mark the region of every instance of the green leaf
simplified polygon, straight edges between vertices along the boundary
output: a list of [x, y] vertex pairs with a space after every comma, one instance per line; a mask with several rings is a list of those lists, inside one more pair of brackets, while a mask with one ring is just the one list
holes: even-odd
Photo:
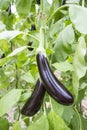
[[0, 33], [0, 40], [4, 39], [7, 40], [11, 40], [20, 34], [22, 34], [22, 32], [17, 30], [13, 30], [15, 31], [4, 31]]
[[4, 1], [0, 0], [0, 9], [7, 9], [10, 4], [10, 2], [13, 0], [2, 0]]
[[85, 119], [82, 117], [81, 116], [82, 126], [82, 130], [86, 130], [87, 128], [87, 119]]
[[78, 104], [81, 103], [82, 99], [84, 99], [86, 90], [87, 90], [87, 84], [83, 83], [85, 86], [85, 87], [79, 90], [78, 95]]
[[19, 101], [21, 94], [22, 90], [18, 89], [14, 89], [9, 92], [4, 96], [0, 99], [0, 116], [2, 116], [6, 113]]
[[74, 114], [72, 119], [71, 122], [70, 127], [71, 125], [72, 130], [82, 130], [82, 124], [80, 115], [75, 105], [74, 110]]
[[7, 119], [5, 118], [0, 118], [0, 130], [9, 130], [9, 123]]
[[62, 116], [65, 121], [68, 125], [71, 123], [71, 120], [74, 114], [73, 106], [64, 106], [63, 116], [62, 114]]
[[22, 94], [20, 100], [21, 102], [22, 100], [22, 102], [27, 100], [31, 95], [31, 91], [30, 90], [28, 91], [27, 89], [27, 92]]
[[60, 33], [58, 36], [56, 43], [54, 47], [54, 50], [55, 52], [53, 56], [53, 62], [55, 58], [56, 61], [61, 61], [65, 60], [68, 55], [72, 53], [72, 43], [73, 43], [75, 38], [74, 33], [74, 31], [71, 25], [69, 25], [61, 32]]
[[[68, 5], [67, 5], [63, 7], [59, 7], [58, 9], [58, 5], [55, 6], [57, 8], [52, 12], [50, 13], [52, 13], [50, 17], [48, 19], [47, 23], [51, 21], [52, 20], [57, 21], [63, 17], [65, 13], [64, 12], [68, 13], [67, 12], [66, 10], [68, 9]], [[55, 3], [52, 5], [54, 6], [54, 4], [58, 3], [59, 3], [59, 2], [59, 1], [52, 2]], [[60, 4], [61, 2], [60, 0], [60, 2]], [[64, 14], [63, 15], [63, 13], [64, 13]], [[53, 7], [53, 8], [54, 8], [54, 7]]]
[[68, 63], [70, 62], [65, 61], [65, 62], [56, 63], [52, 64], [57, 70], [65, 72], [68, 71], [73, 71], [73, 67], [72, 64]]
[[33, 0], [16, 0], [16, 8], [18, 13], [22, 18], [23, 16], [26, 17], [30, 11], [32, 3]]
[[25, 74], [21, 76], [21, 79], [27, 82], [28, 83], [34, 83], [35, 82], [33, 77], [30, 72], [29, 72], [25, 73]]
[[5, 26], [1, 20], [0, 22], [0, 32], [4, 30], [5, 30]]
[[83, 77], [85, 75], [87, 68], [84, 57], [86, 53], [86, 43], [84, 37], [82, 37], [84, 36], [80, 37], [78, 43], [75, 54], [73, 60], [73, 66], [74, 70], [72, 74], [72, 79], [74, 94], [76, 95], [76, 99], [78, 95], [79, 83], [79, 79]]
[[52, 107], [55, 112], [60, 116], [62, 116], [62, 115], [64, 111], [64, 106], [58, 103], [54, 100], [51, 98], [52, 103]]
[[75, 26], [75, 27], [79, 32], [83, 34], [87, 34], [87, 8], [80, 6], [76, 5], [72, 5], [71, 7], [70, 5], [69, 11], [69, 15], [72, 22]]
[[46, 115], [42, 115], [38, 120], [35, 121], [37, 122], [34, 122], [30, 125], [29, 126], [27, 130], [49, 130], [49, 126], [48, 121]]
[[80, 0], [67, 0], [66, 2], [70, 4], [79, 4]]
[[3, 89], [8, 87], [10, 83], [9, 77], [6, 75], [3, 69], [0, 69], [0, 89], [2, 89], [3, 91]]
[[12, 130], [23, 130], [21, 127], [21, 125], [19, 121], [17, 121], [13, 126]]
[[11, 57], [14, 56], [23, 51], [27, 48], [27, 46], [23, 46], [19, 48], [16, 48], [12, 53], [7, 56], [7, 57]]
[[51, 110], [48, 115], [48, 119], [50, 128], [50, 130], [70, 130], [70, 129], [66, 124], [63, 119], [52, 110]]
[[57, 35], [63, 28], [63, 23], [65, 19], [66, 18], [63, 18], [59, 20], [54, 24], [53, 25], [49, 30], [49, 33], [48, 33], [51, 38], [56, 34]]

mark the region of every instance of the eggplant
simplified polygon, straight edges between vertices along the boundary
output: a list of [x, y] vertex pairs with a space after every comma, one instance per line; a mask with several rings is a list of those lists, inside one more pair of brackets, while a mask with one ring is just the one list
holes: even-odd
[[36, 114], [39, 110], [43, 102], [43, 99], [45, 95], [46, 90], [43, 84], [39, 78], [37, 81], [34, 89], [31, 96], [27, 101], [21, 110], [21, 113], [27, 116], [32, 116]]
[[56, 101], [61, 104], [65, 105], [69, 105], [73, 104], [74, 100], [73, 96], [72, 95], [65, 87], [56, 77], [53, 73], [50, 67], [47, 59], [43, 54], [39, 52], [36, 56], [37, 64], [40, 76], [46, 90], [51, 97]]
[[5, 53], [4, 53], [0, 56], [0, 60], [1, 59], [5, 58]]
[[29, 51], [33, 51], [34, 48], [32, 46], [33, 42], [31, 41], [29, 41], [28, 44], [28, 49]]
[[32, 24], [31, 27], [31, 31], [37, 30], [36, 29], [36, 28], [35, 24]]
[[11, 14], [11, 3], [8, 8], [7, 7], [6, 12], [8, 12], [8, 16], [12, 15]]
[[37, 4], [40, 5], [40, 0], [36, 0]]
[[66, 0], [62, 0], [62, 4], [60, 5], [65, 5], [66, 4]]

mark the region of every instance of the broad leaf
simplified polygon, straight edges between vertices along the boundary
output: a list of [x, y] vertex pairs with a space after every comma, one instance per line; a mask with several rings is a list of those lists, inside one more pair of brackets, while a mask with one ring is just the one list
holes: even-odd
[[0, 99], [0, 116], [4, 115], [6, 113], [19, 101], [21, 95], [21, 91], [23, 90], [18, 89], [14, 89], [12, 90], [5, 95], [5, 96]]
[[8, 87], [10, 83], [9, 77], [7, 76], [3, 70], [4, 69], [0, 69], [0, 89], [2, 89], [3, 91], [3, 89]]
[[56, 34], [57, 35], [63, 28], [63, 23], [65, 19], [66, 18], [63, 18], [61, 19], [54, 24], [53, 25], [49, 30], [49, 33], [48, 33], [51, 38]]
[[23, 16], [26, 17], [30, 11], [32, 3], [33, 0], [16, 0], [16, 8], [18, 12], [19, 15], [23, 17]]
[[4, 1], [0, 0], [0, 9], [7, 9], [9, 7], [10, 3], [12, 0], [2, 0]]
[[73, 60], [73, 64], [74, 70], [72, 74], [73, 74], [72, 77], [73, 75], [72, 79], [74, 94], [76, 95], [76, 99], [78, 95], [79, 83], [79, 79], [83, 77], [85, 75], [87, 68], [84, 57], [86, 53], [86, 43], [84, 37], [82, 37], [84, 36], [80, 37], [78, 43], [75, 54]]
[[68, 71], [73, 71], [73, 67], [72, 64], [68, 63], [70, 62], [64, 61], [66, 62], [54, 63], [53, 65], [57, 70], [65, 72]]
[[55, 112], [60, 116], [62, 116], [62, 115], [64, 111], [64, 106], [56, 102], [55, 100], [51, 99], [52, 103], [52, 107]]
[[30, 125], [29, 126], [27, 130], [49, 130], [49, 126], [48, 121], [46, 115], [42, 115], [38, 120]]
[[23, 51], [27, 48], [27, 46], [23, 46], [23, 47], [18, 48], [14, 50], [11, 54], [10, 54], [6, 57], [10, 57], [14, 56]]
[[74, 4], [79, 4], [80, 0], [67, 0], [66, 3], [68, 3], [71, 4], [69, 3]]
[[4, 39], [5, 40], [11, 40], [20, 34], [22, 34], [22, 32], [17, 30], [13, 30], [15, 31], [4, 31], [0, 33], [0, 40]]
[[81, 123], [77, 113], [75, 112], [73, 117], [71, 121], [71, 125], [70, 123], [72, 130], [83, 130], [81, 129], [80, 128], [80, 124], [81, 126], [80, 122]]
[[82, 126], [82, 130], [86, 130], [87, 128], [87, 119], [86, 119], [82, 117], [81, 116]]
[[0, 22], [0, 32], [4, 30], [5, 30], [5, 26], [1, 20]]
[[51, 110], [49, 114], [48, 113], [48, 118], [50, 129], [51, 130], [70, 130], [70, 129], [66, 124], [63, 119], [52, 110]]
[[30, 72], [29, 72], [25, 73], [25, 74], [21, 76], [21, 79], [27, 82], [28, 83], [34, 83], [34, 79]]
[[53, 62], [55, 58], [56, 61], [61, 61], [65, 60], [67, 56], [71, 53], [72, 53], [72, 44], [74, 41], [74, 37], [75, 39], [74, 35], [74, 31], [71, 25], [69, 25], [61, 32], [60, 33], [58, 36], [56, 43], [54, 47], [54, 50], [55, 52], [53, 56]]
[[71, 7], [70, 5], [69, 12], [70, 18], [72, 22], [75, 26], [75, 27], [79, 32], [83, 34], [87, 34], [87, 8], [80, 6], [76, 5], [72, 5]]
[[74, 114], [74, 111], [73, 106], [64, 106], [63, 116], [62, 114], [62, 116], [64, 120], [65, 120], [68, 125], [71, 123], [71, 120]]
[[9, 130], [9, 123], [7, 119], [5, 118], [0, 118], [0, 130]]
[[29, 90], [30, 91], [26, 90], [28, 91], [24, 93], [21, 95], [20, 101], [22, 101], [22, 102], [27, 100], [31, 95], [31, 91]]
[[21, 125], [19, 121], [17, 121], [13, 126], [12, 130], [23, 130], [21, 127]]

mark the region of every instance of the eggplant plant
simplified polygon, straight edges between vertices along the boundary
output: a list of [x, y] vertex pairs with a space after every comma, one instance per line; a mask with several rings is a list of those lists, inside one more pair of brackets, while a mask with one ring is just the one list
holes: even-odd
[[87, 4], [86, 0], [11, 0], [3, 0], [0, 4], [0, 67], [0, 130], [6, 130], [10, 129], [15, 130], [74, 130], [87, 130], [87, 113], [86, 115], [87, 106], [85, 105], [87, 102]]

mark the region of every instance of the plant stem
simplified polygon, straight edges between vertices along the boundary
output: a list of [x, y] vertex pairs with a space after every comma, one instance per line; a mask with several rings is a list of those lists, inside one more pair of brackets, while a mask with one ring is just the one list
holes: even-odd
[[66, 8], [70, 6], [71, 5], [67, 4], [63, 6], [61, 6], [55, 10], [52, 14], [48, 19], [46, 23], [47, 23], [52, 19], [54, 15], [62, 9]]
[[19, 121], [20, 117], [20, 106], [18, 104], [18, 109], [19, 111], [17, 121]]
[[41, 0], [41, 12], [42, 14], [41, 19], [40, 23], [41, 21], [40, 34], [40, 39], [39, 46], [37, 50], [37, 52], [42, 52], [46, 57], [46, 53], [44, 47], [45, 49], [45, 0]]
[[44, 48], [44, 43], [45, 45], [44, 40], [44, 28], [42, 26], [40, 29], [40, 45], [38, 45], [42, 48]]
[[78, 111], [75, 105], [74, 109], [77, 114], [79, 121], [80, 127], [79, 125], [79, 130], [82, 130], [82, 124], [80, 116]]
[[82, 6], [83, 8], [85, 4], [85, 0], [82, 0]]
[[38, 41], [39, 41], [39, 39], [33, 35], [31, 34], [25, 34]]
[[15, 63], [16, 73], [16, 88], [18, 88], [18, 70], [17, 63]]
[[45, 42], [45, 38], [44, 34], [45, 36], [44, 32], [44, 28], [42, 26], [40, 29], [40, 38], [39, 47], [37, 49], [37, 53], [40, 52], [44, 54], [45, 55], [46, 55], [45, 48], [44, 50]]

